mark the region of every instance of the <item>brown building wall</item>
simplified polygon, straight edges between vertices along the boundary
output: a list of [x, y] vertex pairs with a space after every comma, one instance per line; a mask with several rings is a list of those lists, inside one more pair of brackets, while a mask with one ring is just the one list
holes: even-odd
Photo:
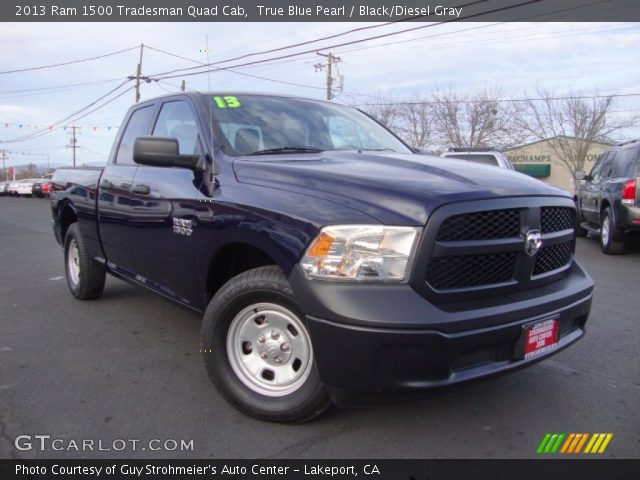
[[[517, 169], [520, 166], [527, 165], [525, 169], [541, 172], [547, 169], [542, 165], [549, 165], [549, 175], [542, 177], [535, 177], [544, 182], [559, 187], [573, 194], [575, 190], [575, 185], [572, 172], [570, 172], [566, 165], [562, 162], [549, 143], [555, 140], [550, 140], [537, 142], [521, 146], [504, 152]], [[593, 166], [597, 158], [611, 146], [609, 145], [595, 142], [591, 144], [585, 165], [585, 171], [589, 172]]]

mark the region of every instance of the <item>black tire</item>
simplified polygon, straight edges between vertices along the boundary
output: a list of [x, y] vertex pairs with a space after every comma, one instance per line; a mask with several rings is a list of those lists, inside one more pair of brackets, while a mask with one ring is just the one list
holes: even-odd
[[[64, 246], [65, 272], [68, 286], [70, 291], [75, 298], [82, 300], [96, 299], [101, 295], [104, 288], [106, 277], [106, 271], [104, 265], [97, 263], [89, 256], [77, 223], [74, 223], [68, 227], [65, 237]], [[74, 275], [70, 262], [73, 262], [78, 267], [78, 271]], [[73, 250], [77, 245], [77, 257], [69, 258], [74, 254]]]
[[603, 213], [601, 218], [600, 239], [600, 244], [602, 252], [609, 255], [618, 255], [624, 253], [624, 234], [616, 227], [614, 216], [610, 207], [607, 207]]
[[[201, 332], [201, 343], [204, 362], [209, 375], [216, 388], [231, 405], [248, 415], [261, 420], [284, 423], [300, 423], [311, 420], [325, 411], [331, 404], [330, 397], [321, 383], [313, 357], [311, 342], [303, 322], [304, 316], [299, 308], [286, 278], [277, 266], [266, 266], [247, 271], [233, 278], [220, 289], [211, 301], [204, 315]], [[301, 332], [294, 329], [295, 335], [302, 334], [300, 339], [292, 339], [289, 345], [290, 353], [283, 365], [273, 367], [282, 369], [293, 368], [298, 360], [292, 360], [297, 353], [295, 347], [301, 339], [307, 340], [309, 361], [299, 368], [306, 372], [294, 386], [295, 390], [275, 396], [270, 392], [261, 393], [270, 386], [263, 387], [259, 383], [267, 383], [270, 379], [264, 379], [265, 372], [270, 368], [267, 362], [277, 361], [279, 357], [262, 359], [254, 357], [262, 372], [262, 377], [242, 373], [241, 360], [236, 360], [243, 355], [266, 355], [265, 349], [270, 342], [274, 344], [273, 335], [276, 323], [283, 320], [277, 316], [260, 315], [258, 308], [265, 305], [282, 308], [284, 312], [295, 315], [294, 319]], [[258, 332], [255, 342], [242, 342], [242, 351], [238, 351], [240, 342], [234, 351], [234, 332], [239, 330], [238, 325], [248, 325]], [[277, 337], [281, 341], [292, 334], [283, 328], [284, 335]], [[247, 318], [255, 315], [256, 328]], [[257, 321], [261, 317], [264, 325]], [[250, 382], [258, 382], [253, 387]], [[266, 344], [264, 336], [260, 332], [267, 336]], [[232, 366], [233, 358], [236, 366]]]

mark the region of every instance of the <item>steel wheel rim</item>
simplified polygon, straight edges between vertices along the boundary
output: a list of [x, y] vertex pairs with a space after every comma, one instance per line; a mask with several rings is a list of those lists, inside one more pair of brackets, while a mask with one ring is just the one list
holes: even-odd
[[602, 228], [601, 237], [602, 243], [606, 246], [609, 242], [610, 228], [610, 224], [609, 217], [610, 216], [606, 215], [605, 216], [602, 223]]
[[258, 303], [246, 307], [235, 316], [229, 327], [226, 345], [228, 358], [235, 374], [244, 386], [255, 392], [268, 397], [281, 397], [295, 392], [303, 385], [309, 376], [313, 363], [313, 354], [311, 342], [307, 331], [299, 317], [285, 307], [271, 303]]
[[69, 276], [71, 282], [74, 287], [78, 284], [80, 276], [80, 258], [78, 246], [77, 241], [73, 238], [70, 242], [68, 251], [67, 260], [67, 269]]

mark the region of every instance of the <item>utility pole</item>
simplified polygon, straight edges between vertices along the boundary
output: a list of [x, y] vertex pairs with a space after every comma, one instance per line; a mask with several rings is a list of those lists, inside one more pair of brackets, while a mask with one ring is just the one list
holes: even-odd
[[140, 89], [141, 79], [148, 83], [152, 80], [147, 76], [142, 76], [142, 68], [143, 54], [144, 44], [141, 42], [140, 49], [139, 63], [137, 64], [136, 75], [126, 77], [130, 80], [136, 80], [135, 91], [135, 98], [136, 104], [140, 99]]
[[209, 52], [210, 54], [208, 38], [208, 34], [205, 35], [206, 51], [206, 57], [207, 67], [208, 91], [211, 92], [211, 76], [210, 61]]
[[[140, 49], [140, 53], [139, 62], [137, 66], [136, 81], [136, 89], [135, 98], [136, 103], [139, 102], [140, 98], [140, 82], [142, 69], [143, 53], [144, 44], [142, 43], [141, 42]], [[74, 165], [75, 167], [75, 162]]]
[[186, 89], [186, 85], [185, 80], [182, 80], [181, 85], [181, 90], [183, 93]]
[[327, 54], [323, 54], [319, 52], [315, 52], [319, 55], [328, 59], [326, 64], [319, 63], [314, 65], [316, 71], [322, 71], [325, 67], [327, 68], [326, 89], [326, 99], [331, 101], [334, 97], [333, 90], [333, 86], [334, 78], [332, 73], [332, 69], [333, 65], [341, 62], [341, 57], [333, 56], [331, 52]]
[[70, 145], [68, 146], [72, 148], [73, 167], [75, 168], [76, 166], [76, 149], [80, 147], [77, 144], [76, 132], [81, 128], [75, 125], [73, 125], [69, 127], [71, 130], [71, 134], [72, 136], [70, 140]]
[[8, 177], [6, 166], [6, 158], [7, 160], [6, 154], [8, 153], [3, 148], [2, 153], [3, 170], [4, 174], [4, 180], [7, 181], [9, 180]]

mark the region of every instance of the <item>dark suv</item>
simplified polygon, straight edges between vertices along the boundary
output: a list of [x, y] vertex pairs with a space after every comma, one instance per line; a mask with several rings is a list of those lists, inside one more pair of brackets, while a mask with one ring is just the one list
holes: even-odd
[[634, 140], [611, 148], [600, 157], [588, 175], [581, 171], [576, 172], [576, 178], [581, 181], [576, 193], [579, 221], [577, 236], [586, 236], [589, 231], [600, 234], [601, 250], [606, 254], [623, 254], [625, 239], [630, 232], [640, 232], [640, 192], [637, 187], [638, 183], [640, 156], [640, 140]]

